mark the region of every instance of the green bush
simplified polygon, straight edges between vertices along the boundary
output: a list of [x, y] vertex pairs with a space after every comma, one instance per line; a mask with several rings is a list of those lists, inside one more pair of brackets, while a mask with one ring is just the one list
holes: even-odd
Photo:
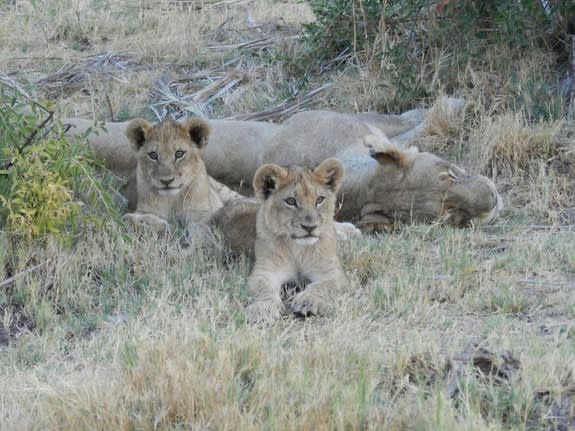
[[[309, 50], [309, 61], [304, 62], [309, 68], [335, 61], [335, 66], [343, 64], [341, 59], [347, 57], [373, 68], [380, 68], [380, 74], [395, 95], [396, 104], [403, 100], [413, 101], [430, 97], [438, 89], [452, 94], [459, 88], [463, 70], [468, 67], [476, 71], [490, 68], [488, 52], [495, 49], [511, 54], [500, 57], [501, 71], [509, 68], [509, 63], [521, 58], [528, 50], [541, 49], [553, 53], [559, 61], [558, 68], [569, 68], [572, 50], [570, 38], [575, 26], [575, 2], [548, 1], [549, 8], [545, 9], [540, 0], [503, 0], [499, 2], [468, 0], [308, 0], [316, 20], [305, 27], [305, 41]], [[546, 82], [542, 85], [555, 86], [557, 82]]]
[[22, 235], [29, 238], [36, 238], [48, 233], [58, 234], [71, 233], [80, 225], [87, 222], [98, 222], [98, 212], [112, 215], [117, 218], [113, 196], [112, 183], [96, 172], [96, 165], [85, 144], [67, 139], [61, 123], [49, 106], [45, 107], [28, 97], [23, 90], [0, 82], [0, 229], [4, 229], [15, 235]]

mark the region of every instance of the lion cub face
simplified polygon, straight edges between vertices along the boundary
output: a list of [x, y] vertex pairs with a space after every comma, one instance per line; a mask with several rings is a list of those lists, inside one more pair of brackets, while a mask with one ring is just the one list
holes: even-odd
[[326, 229], [333, 229], [333, 220], [335, 209], [336, 193], [343, 179], [344, 171], [342, 163], [336, 159], [327, 159], [313, 170], [304, 167], [296, 166], [285, 168], [272, 164], [265, 165], [259, 168], [254, 177], [253, 186], [257, 196], [262, 203], [258, 214], [257, 231], [258, 237], [272, 235], [301, 246], [309, 246], [315, 244]]
[[206, 145], [210, 130], [208, 123], [200, 118], [191, 118], [180, 124], [171, 120], [166, 120], [154, 125], [143, 119], [137, 119], [130, 122], [127, 128], [126, 134], [136, 152], [137, 162], [137, 175], [138, 187], [145, 185], [148, 193], [155, 192], [162, 196], [169, 196], [178, 194], [195, 180], [199, 173], [203, 174], [205, 170], [201, 155]]

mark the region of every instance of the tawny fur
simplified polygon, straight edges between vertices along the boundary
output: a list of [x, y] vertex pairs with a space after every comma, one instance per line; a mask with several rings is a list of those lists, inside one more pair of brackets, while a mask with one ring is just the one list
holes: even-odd
[[307, 316], [325, 313], [330, 310], [337, 294], [347, 283], [337, 252], [337, 237], [334, 220], [336, 193], [342, 182], [344, 170], [340, 160], [328, 159], [318, 165], [313, 171], [307, 168], [297, 167], [284, 168], [273, 164], [263, 165], [256, 173], [252, 185], [261, 204], [257, 212], [255, 251], [255, 264], [248, 280], [248, 290], [251, 302], [247, 309], [247, 319], [252, 322], [266, 321], [278, 318], [284, 309], [280, 290], [284, 283], [302, 278], [310, 283], [290, 301], [290, 308], [294, 313]]
[[[338, 220], [358, 221], [365, 230], [389, 230], [395, 223], [428, 222], [441, 222], [459, 226], [491, 222], [501, 207], [501, 200], [493, 183], [486, 177], [468, 174], [454, 165], [431, 154], [406, 148], [405, 142], [425, 126], [426, 111], [416, 110], [400, 115], [383, 115], [374, 113], [356, 114], [345, 114], [323, 111], [307, 111], [296, 114], [280, 125], [251, 121], [210, 120], [212, 131], [211, 142], [203, 156], [210, 175], [232, 189], [251, 195], [249, 186], [258, 167], [264, 163], [291, 164], [313, 167], [329, 156], [341, 159], [346, 169], [346, 177], [337, 195], [341, 204], [336, 216]], [[102, 134], [92, 144], [95, 150], [111, 169], [123, 170], [131, 164], [126, 158], [125, 143], [112, 133], [109, 140], [118, 144], [117, 157], [113, 156], [113, 145], [102, 143]], [[439, 100], [430, 111], [434, 118], [442, 114], [451, 115], [462, 107], [460, 101], [447, 98]], [[394, 150], [390, 147], [373, 155], [367, 145], [371, 147], [389, 144], [392, 137]], [[392, 181], [387, 177], [390, 173], [397, 178]], [[405, 161], [413, 161], [411, 168]]]
[[137, 119], [130, 122], [126, 129], [126, 134], [136, 156], [137, 164], [135, 179], [136, 201], [135, 212], [124, 215], [124, 220], [128, 223], [136, 225], [143, 223], [152, 225], [159, 230], [167, 228], [169, 219], [177, 219], [190, 229], [199, 229], [205, 233], [210, 218], [223, 204], [218, 194], [212, 187], [202, 159], [202, 153], [207, 144], [210, 131], [209, 123], [198, 118], [191, 118], [180, 124], [169, 119], [154, 125], [143, 119]]
[[[338, 220], [355, 221], [364, 231], [387, 231], [401, 223], [443, 223], [459, 226], [488, 223], [492, 220], [501, 208], [501, 199], [493, 182], [481, 175], [470, 175], [455, 165], [432, 154], [418, 151], [405, 145], [409, 135], [425, 123], [407, 128], [409, 122], [405, 118], [416, 116], [412, 112], [405, 116], [379, 116], [375, 114], [344, 114], [321, 111], [309, 111], [296, 114], [287, 120], [276, 130], [262, 153], [260, 143], [258, 147], [258, 156], [264, 163], [295, 164], [311, 167], [327, 157], [336, 157], [344, 163], [346, 170], [346, 177], [338, 194], [341, 204], [336, 216]], [[250, 183], [254, 171], [243, 167], [239, 162], [235, 170], [220, 172], [212, 169], [212, 175], [232, 188], [237, 187], [239, 182]], [[458, 103], [440, 100], [433, 109], [433, 115], [437, 116], [441, 111], [453, 116], [453, 110], [462, 108]], [[224, 147], [220, 154], [227, 154]], [[380, 148], [374, 153], [373, 146]], [[255, 154], [249, 151], [244, 154]]]
[[374, 133], [365, 141], [370, 155], [377, 163], [368, 180], [357, 225], [364, 231], [387, 231], [393, 228], [396, 224], [432, 222], [445, 223], [457, 226], [486, 223], [490, 221], [501, 206], [501, 199], [492, 182], [485, 177], [469, 175], [457, 166], [430, 153], [422, 153], [411, 147], [401, 147], [391, 142], [378, 130], [370, 127]]
[[217, 228], [228, 248], [236, 254], [243, 254], [253, 256], [255, 245], [257, 212], [262, 204], [256, 199], [244, 197], [230, 201], [227, 203], [212, 216], [211, 224]]

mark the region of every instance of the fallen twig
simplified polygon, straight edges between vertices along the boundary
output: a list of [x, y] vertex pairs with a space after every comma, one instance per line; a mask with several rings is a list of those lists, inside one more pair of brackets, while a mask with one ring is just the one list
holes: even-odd
[[222, 1], [216, 2], [210, 5], [211, 7], [216, 8], [227, 7], [233, 5], [250, 3], [253, 0], [225, 0], [227, 1]]
[[331, 82], [309, 92], [301, 97], [286, 99], [273, 107], [265, 110], [254, 113], [239, 115], [234, 117], [230, 117], [229, 119], [262, 121], [277, 120], [299, 111], [303, 105], [308, 104], [314, 100], [317, 95], [333, 85]]
[[84, 58], [77, 64], [63, 71], [39, 79], [36, 83], [40, 88], [48, 93], [61, 92], [65, 92], [71, 94], [82, 89], [86, 80], [91, 74], [98, 73], [103, 74], [112, 79], [125, 84], [128, 83], [128, 79], [116, 75], [116, 71], [127, 72], [129, 66], [137, 65], [137, 61], [133, 60], [134, 55], [127, 53], [120, 53], [108, 52], [100, 54], [88, 56]]
[[3, 288], [8, 286], [14, 283], [16, 279], [21, 277], [43, 266], [47, 265], [50, 261], [52, 259], [48, 259], [48, 260], [34, 266], [16, 274], [0, 282], [0, 288]]
[[273, 37], [265, 39], [257, 39], [245, 42], [237, 43], [233, 44], [219, 45], [209, 46], [208, 49], [215, 50], [229, 49], [234, 50], [259, 49], [263, 49], [268, 48], [273, 46], [277, 43], [289, 39], [297, 39], [301, 36], [295, 35], [291, 36], [281, 37]]

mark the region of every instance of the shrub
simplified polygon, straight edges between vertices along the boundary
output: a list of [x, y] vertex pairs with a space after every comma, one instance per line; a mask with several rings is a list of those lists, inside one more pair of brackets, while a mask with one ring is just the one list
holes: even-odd
[[117, 217], [112, 198], [113, 193], [109, 179], [96, 173], [95, 163], [86, 146], [79, 142], [68, 140], [61, 123], [49, 106], [44, 106], [30, 98], [25, 91], [18, 86], [0, 82], [0, 228], [7, 230], [13, 234], [33, 238], [39, 237], [47, 233], [62, 234], [84, 222], [98, 220], [95, 216], [100, 210]]
[[[498, 49], [512, 56], [500, 56], [501, 71], [533, 49], [543, 49], [556, 54], [562, 68], [568, 67], [572, 50], [570, 37], [575, 25], [575, 2], [528, 0], [477, 1], [470, 0], [307, 0], [317, 20], [305, 27], [305, 38], [309, 51], [308, 67], [340, 59], [349, 53], [362, 64], [380, 69], [375, 75], [384, 77], [383, 85], [390, 86], [396, 101], [425, 99], [437, 91], [453, 93], [464, 83], [460, 82], [463, 70], [470, 67], [475, 70], [492, 67], [486, 61], [486, 54], [491, 50]], [[558, 83], [544, 82], [547, 86]]]

